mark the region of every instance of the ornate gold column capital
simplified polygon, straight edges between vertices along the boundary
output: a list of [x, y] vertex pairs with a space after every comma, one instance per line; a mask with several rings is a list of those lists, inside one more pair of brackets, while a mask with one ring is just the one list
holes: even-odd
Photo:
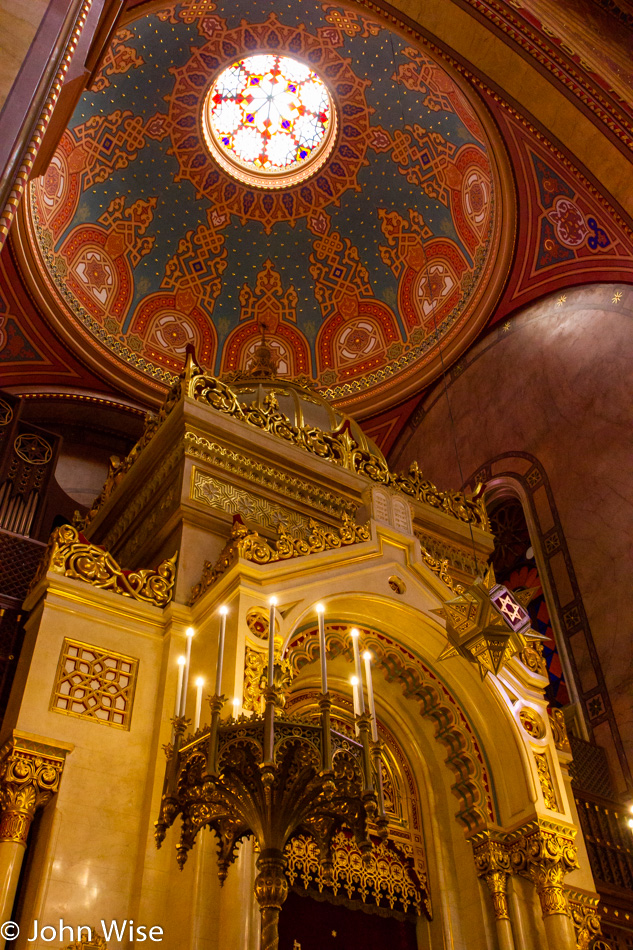
[[30, 740], [21, 739], [13, 736], [0, 751], [0, 842], [12, 842], [26, 845], [29, 829], [37, 809], [45, 806], [53, 795], [58, 791], [65, 760], [65, 751]]
[[507, 881], [511, 868], [510, 854], [506, 843], [502, 838], [489, 831], [484, 831], [471, 837], [471, 841], [477, 874], [485, 880], [491, 895], [495, 919], [510, 919], [507, 892]]
[[512, 835], [509, 841], [512, 869], [528, 877], [534, 882], [540, 900], [543, 917], [555, 914], [570, 915], [563, 885], [564, 876], [579, 866], [575, 841], [577, 829], [572, 826], [545, 820], [535, 820], [524, 826]]

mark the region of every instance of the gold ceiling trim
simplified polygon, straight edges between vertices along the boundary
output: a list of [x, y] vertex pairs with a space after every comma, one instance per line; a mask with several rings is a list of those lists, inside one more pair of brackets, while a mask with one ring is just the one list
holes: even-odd
[[227, 544], [214, 565], [209, 561], [205, 561], [201, 581], [192, 588], [190, 602], [192, 606], [215, 582], [224, 573], [240, 558], [259, 564], [269, 563], [336, 549], [369, 540], [371, 536], [369, 523], [363, 526], [356, 525], [350, 516], [344, 512], [341, 525], [336, 533], [326, 529], [310, 518], [310, 534], [307, 539], [293, 537], [283, 525], [279, 525], [279, 539], [272, 544], [256, 532], [250, 530], [236, 515]]
[[157, 568], [129, 571], [123, 570], [109, 552], [88, 542], [73, 525], [64, 525], [54, 530], [30, 588], [31, 591], [48, 571], [83, 581], [99, 589], [112, 591], [140, 602], [165, 607], [171, 600], [176, 577], [176, 562], [178, 554], [161, 562]]

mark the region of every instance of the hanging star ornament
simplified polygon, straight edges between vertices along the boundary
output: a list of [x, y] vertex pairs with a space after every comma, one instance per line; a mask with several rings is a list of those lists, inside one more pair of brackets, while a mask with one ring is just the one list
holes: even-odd
[[526, 607], [536, 594], [535, 588], [512, 592], [496, 581], [494, 570], [491, 565], [483, 578], [479, 577], [457, 596], [445, 602], [443, 606], [433, 611], [445, 620], [448, 645], [440, 656], [440, 660], [459, 655], [478, 664], [482, 679], [490, 672], [496, 675], [512, 656], [524, 650], [529, 641], [546, 639], [543, 635], [532, 629], [530, 617]]

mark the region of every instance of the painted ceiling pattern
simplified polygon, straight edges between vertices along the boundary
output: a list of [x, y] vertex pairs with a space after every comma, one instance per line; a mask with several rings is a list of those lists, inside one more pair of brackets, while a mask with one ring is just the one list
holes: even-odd
[[[85, 93], [45, 175], [33, 182], [29, 201], [30, 233], [43, 266], [42, 274], [67, 325], [102, 351], [103, 359], [166, 386], [182, 366], [186, 345], [193, 342], [200, 360], [218, 374], [247, 368], [263, 330], [278, 359], [278, 370], [317, 385], [328, 398], [350, 406], [380, 390], [401, 399], [403, 379], [418, 379], [438, 356], [438, 347], [459, 339], [472, 323], [496, 259], [502, 211], [488, 138], [470, 99], [428, 52], [360, 13], [310, 0], [283, 5], [259, 0], [189, 0], [138, 18], [119, 30], [91, 90]], [[275, 191], [251, 187], [231, 177], [211, 157], [202, 134], [202, 107], [210, 86], [226, 65], [261, 51], [290, 56], [308, 64], [327, 85], [339, 117], [336, 143], [326, 163], [310, 179]]]

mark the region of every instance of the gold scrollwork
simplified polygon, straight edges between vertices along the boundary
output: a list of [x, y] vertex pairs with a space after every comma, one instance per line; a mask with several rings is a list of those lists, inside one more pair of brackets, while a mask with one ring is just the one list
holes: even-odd
[[147, 569], [125, 572], [108, 552], [90, 543], [72, 525], [62, 525], [54, 531], [37, 572], [31, 585], [31, 590], [48, 571], [84, 581], [92, 586], [161, 607], [166, 606], [171, 600], [176, 577], [176, 566], [177, 552], [172, 558], [164, 560], [156, 569]]
[[330, 432], [308, 425], [293, 425], [291, 421], [281, 410], [274, 392], [269, 392], [262, 405], [243, 405], [227, 383], [209, 375], [188, 355], [184, 370], [171, 388], [161, 409], [155, 417], [148, 414], [142, 436], [124, 460], [113, 459], [105, 486], [86, 517], [84, 524], [88, 524], [111, 495], [119, 481], [130, 469], [177, 403], [185, 395], [216, 410], [284, 440], [323, 459], [329, 460], [371, 480], [394, 488], [461, 521], [489, 530], [489, 522], [479, 485], [471, 497], [460, 492], [442, 492], [429, 480], [424, 478], [415, 461], [407, 473], [392, 473], [384, 459], [358, 443], [352, 434], [349, 419], [344, 419], [338, 427]]
[[66, 754], [52, 748], [31, 747], [14, 738], [9, 741], [0, 754], [0, 841], [8, 841], [26, 845], [29, 829], [38, 808], [42, 808], [58, 790]]
[[542, 718], [531, 708], [526, 706], [521, 709], [519, 713], [519, 717], [522, 727], [532, 738], [539, 739], [543, 738], [545, 734], [545, 725]]
[[546, 807], [558, 812], [559, 807], [546, 753], [534, 753], [537, 771], [542, 790], [544, 800]]
[[434, 557], [421, 545], [421, 554], [424, 562], [430, 569], [434, 573], [456, 594], [462, 594], [465, 590], [464, 586], [456, 582], [449, 572], [449, 564], [448, 559], [444, 559], [440, 560]]
[[562, 710], [558, 708], [554, 708], [549, 713], [549, 719], [555, 746], [557, 750], [566, 753], [570, 753], [571, 749], [564, 716]]
[[229, 540], [214, 565], [208, 561], [204, 563], [201, 581], [192, 588], [190, 604], [194, 604], [239, 557], [260, 564], [274, 562], [335, 549], [369, 540], [371, 536], [369, 524], [362, 526], [357, 525], [350, 516], [344, 513], [337, 533], [329, 530], [310, 519], [310, 534], [307, 539], [294, 538], [283, 525], [279, 525], [279, 539], [272, 544], [253, 530], [248, 529], [241, 520], [234, 520]]
[[[578, 950], [592, 950], [596, 945], [595, 940], [602, 936], [600, 915], [598, 911], [600, 898], [598, 894], [592, 894], [574, 889], [568, 888], [566, 892], [568, 904], [575, 931]], [[605, 943], [601, 943], [605, 947], [609, 946]]]

